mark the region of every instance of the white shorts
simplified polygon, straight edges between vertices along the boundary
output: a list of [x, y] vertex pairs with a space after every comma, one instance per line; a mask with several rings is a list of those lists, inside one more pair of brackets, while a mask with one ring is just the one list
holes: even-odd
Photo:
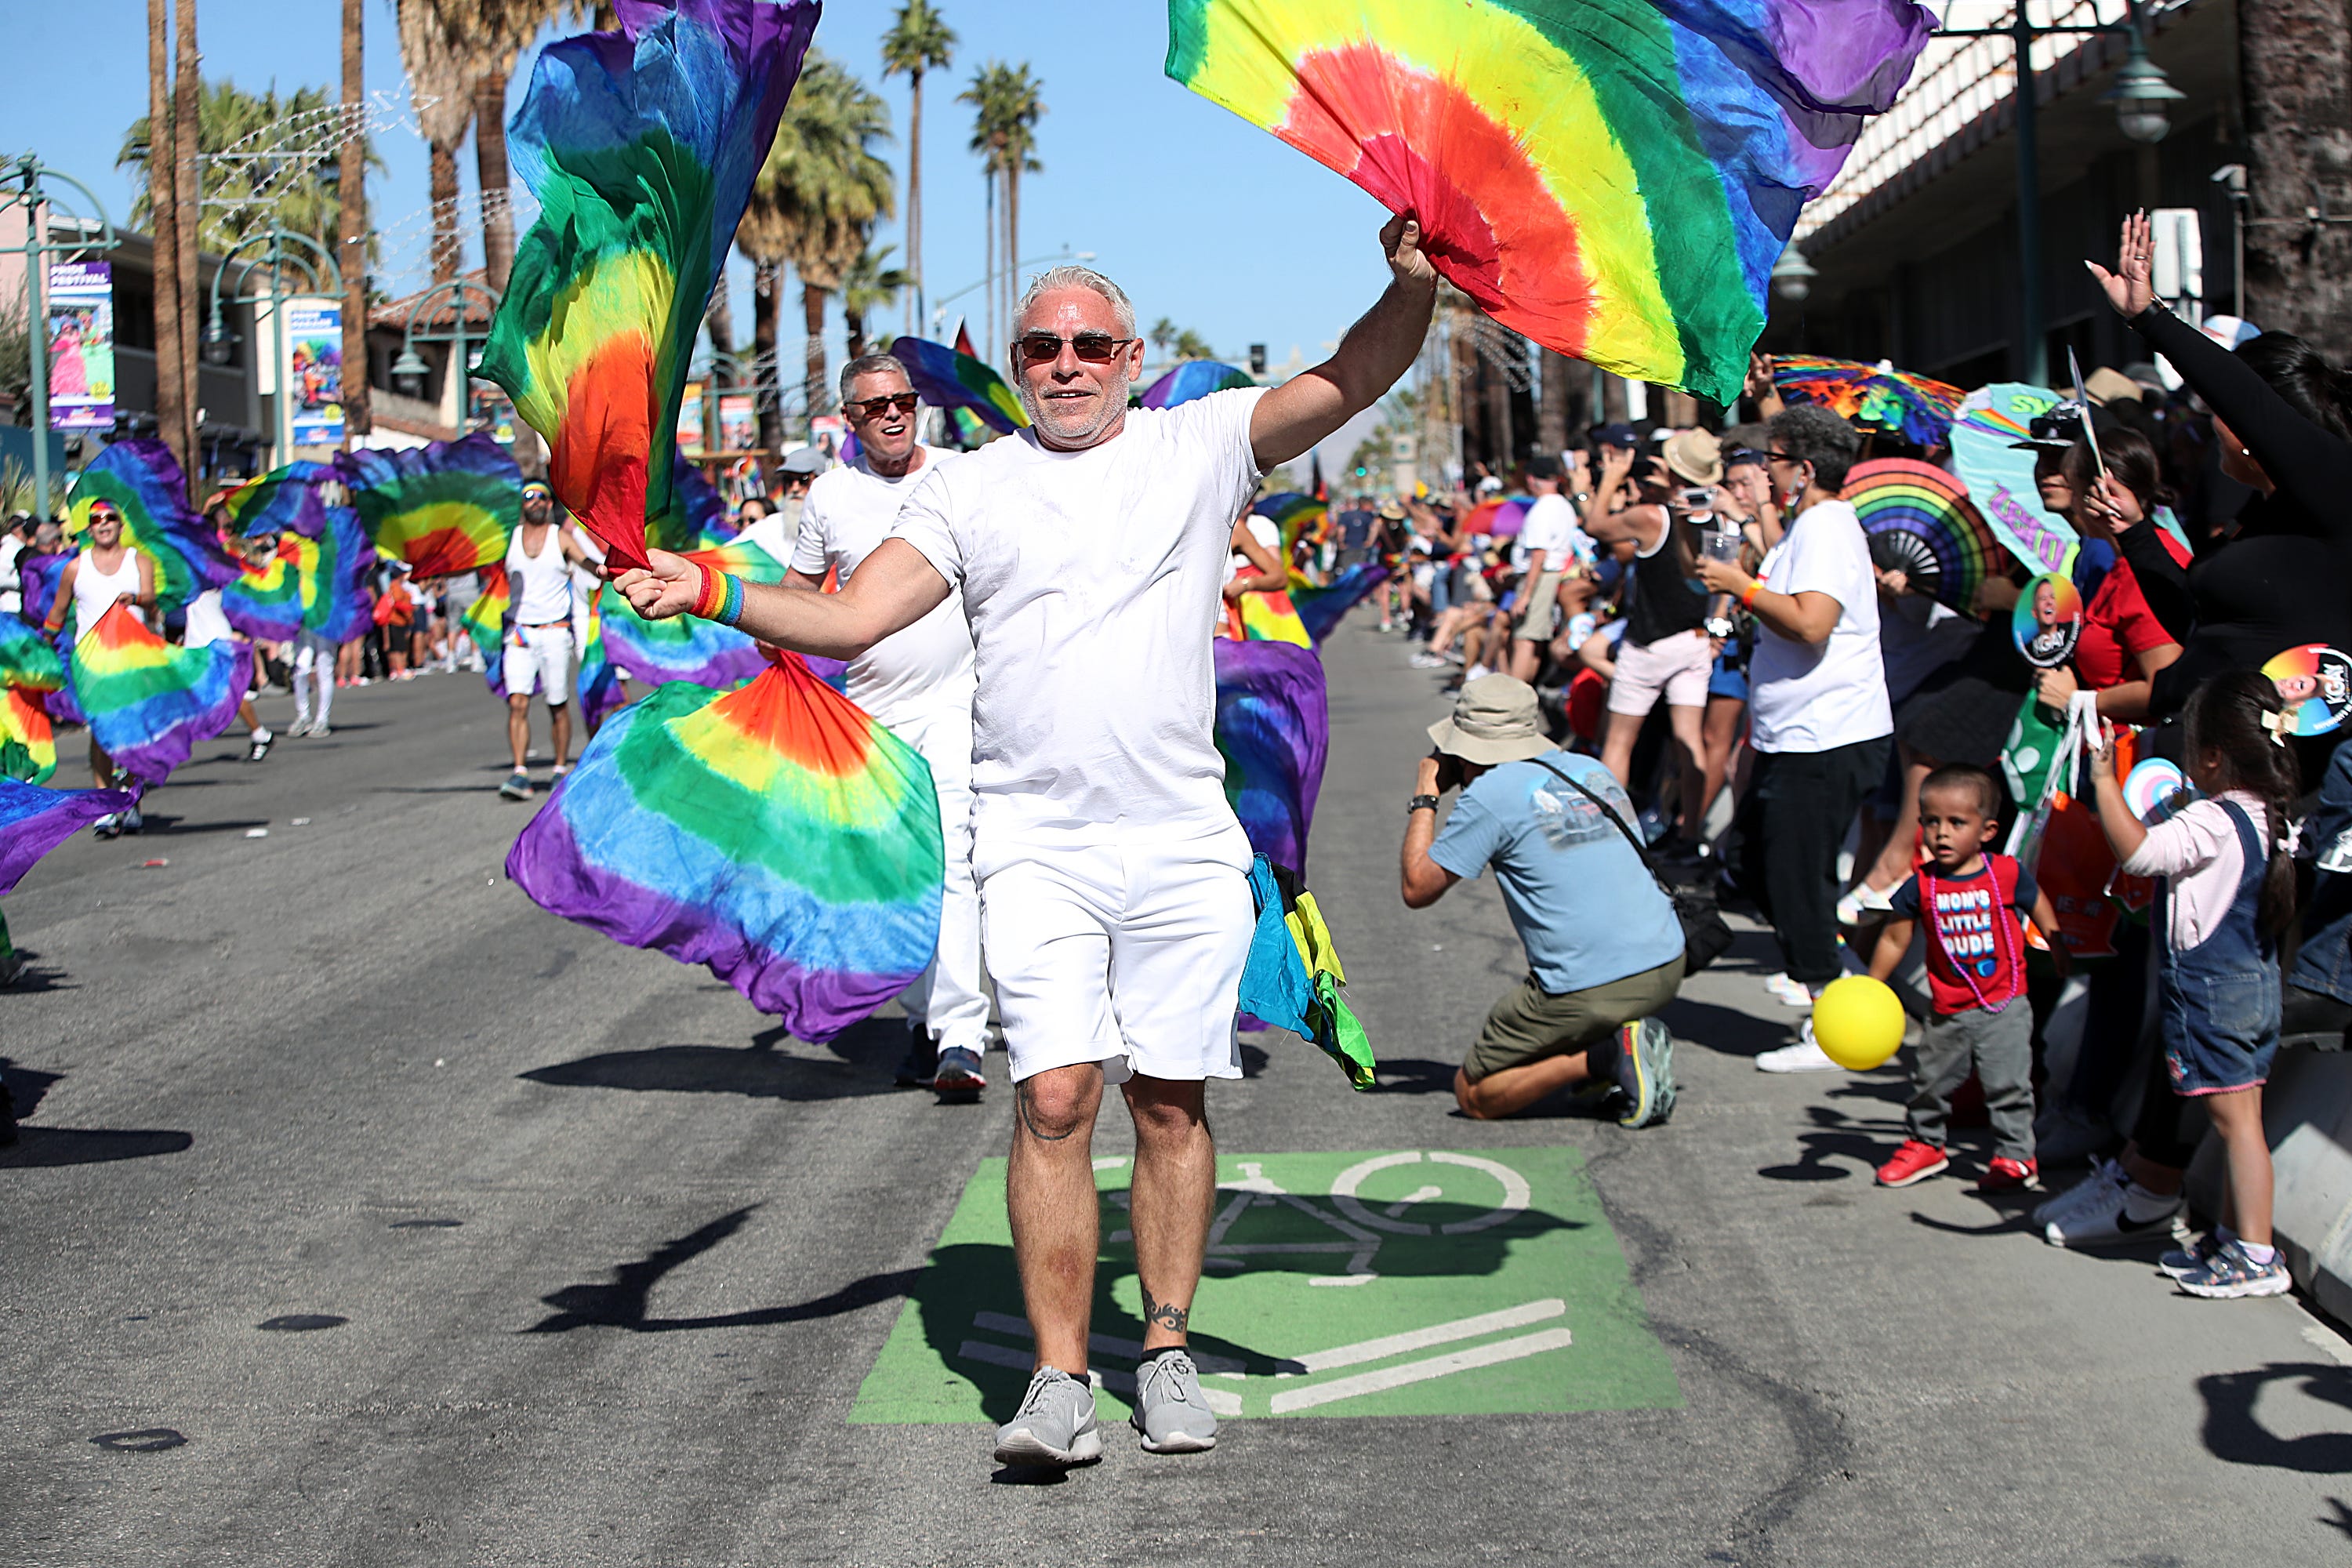
[[562, 622], [550, 626], [528, 627], [517, 625], [506, 642], [501, 678], [509, 696], [528, 696], [542, 692], [550, 708], [562, 706], [568, 700], [571, 666], [574, 644], [570, 624]]
[[1109, 1083], [1138, 1074], [1179, 1082], [1242, 1076], [1234, 1019], [1240, 980], [1255, 924], [1247, 842], [1237, 825], [1228, 834], [1176, 843], [979, 846], [975, 851], [988, 971], [994, 979], [1014, 1082], [1057, 1067], [1099, 1061]]
[[1696, 630], [1664, 637], [1649, 645], [1636, 645], [1628, 638], [1619, 646], [1606, 706], [1609, 713], [1644, 717], [1653, 710], [1662, 692], [1669, 707], [1704, 708], [1715, 655], [1710, 637]]

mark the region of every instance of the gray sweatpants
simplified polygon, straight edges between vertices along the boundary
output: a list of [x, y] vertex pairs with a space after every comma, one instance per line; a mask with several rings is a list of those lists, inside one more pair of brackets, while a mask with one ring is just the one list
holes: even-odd
[[1997, 1013], [1972, 1007], [1952, 1015], [1931, 1014], [1925, 1024], [1914, 1073], [1914, 1091], [1907, 1107], [1910, 1136], [1937, 1148], [1945, 1147], [1952, 1096], [1973, 1068], [1979, 1079], [1995, 1138], [1995, 1154], [2023, 1162], [2032, 1159], [2032, 1009], [2021, 994]]

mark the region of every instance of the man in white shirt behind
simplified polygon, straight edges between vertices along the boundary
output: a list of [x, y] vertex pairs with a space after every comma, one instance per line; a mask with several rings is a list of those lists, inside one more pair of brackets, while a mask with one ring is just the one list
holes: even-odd
[[[943, 1095], [971, 1096], [982, 1089], [989, 1008], [982, 984], [981, 916], [971, 861], [974, 652], [960, 589], [915, 624], [887, 637], [848, 665], [847, 697], [927, 759], [939, 797], [945, 848], [945, 885], [937, 952], [930, 966], [903, 997], [914, 1038], [900, 1081], [928, 1084]], [[856, 460], [820, 474], [809, 487], [789, 558], [789, 584], [820, 590], [830, 569], [845, 589], [865, 560], [890, 536], [902, 505], [919, 483], [958, 453], [920, 444], [917, 437], [918, 397], [902, 363], [878, 353], [852, 360], [840, 373], [841, 405], [860, 448]]]
[[1247, 842], [1223, 792], [1211, 639], [1235, 520], [1265, 471], [1303, 453], [1386, 393], [1416, 359], [1431, 317], [1436, 284], [1415, 223], [1400, 216], [1381, 231], [1391, 284], [1327, 362], [1271, 390], [1232, 389], [1162, 411], [1127, 407], [1144, 350], [1131, 302], [1111, 280], [1079, 266], [1054, 267], [1032, 281], [1016, 315], [1010, 368], [1032, 426], [939, 468], [915, 488], [895, 531], [836, 595], [705, 582], [693, 564], [661, 552], [618, 584], [643, 616], [741, 604], [734, 623], [760, 639], [829, 657], [856, 658], [962, 591], [975, 651], [973, 864], [1014, 1080], [1015, 1120], [1007, 1178], [1008, 1211], [1038, 1365], [1018, 1411], [998, 1432], [998, 1463], [1068, 1466], [1097, 1459], [1103, 1447], [1086, 1373], [1098, 1235], [1090, 1137], [1106, 1083], [1121, 1084], [1137, 1131], [1131, 1215], [1144, 1327], [1134, 1420], [1150, 1452], [1194, 1452], [1214, 1446], [1216, 1424], [1184, 1345], [1215, 1194], [1215, 1152], [1204, 1114], [1204, 1079], [1241, 1076], [1232, 1024], [1254, 920]]
[[1527, 487], [1535, 498], [1524, 517], [1519, 540], [1526, 555], [1518, 618], [1514, 627], [1508, 674], [1532, 684], [1539, 667], [1544, 647], [1558, 631], [1558, 591], [1562, 575], [1578, 559], [1591, 560], [1592, 544], [1577, 521], [1574, 509], [1562, 493], [1562, 474], [1558, 459], [1541, 455], [1528, 461], [1522, 472]]

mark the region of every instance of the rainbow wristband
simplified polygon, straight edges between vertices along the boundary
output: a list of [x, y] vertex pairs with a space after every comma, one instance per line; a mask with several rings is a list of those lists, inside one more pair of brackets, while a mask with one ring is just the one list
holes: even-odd
[[701, 579], [700, 588], [691, 613], [698, 617], [731, 626], [739, 623], [744, 605], [742, 580], [732, 574], [716, 570], [699, 561], [696, 564]]
[[1752, 608], [1754, 602], [1765, 590], [1765, 586], [1761, 580], [1751, 580], [1749, 586], [1739, 595], [1739, 601], [1743, 608]]

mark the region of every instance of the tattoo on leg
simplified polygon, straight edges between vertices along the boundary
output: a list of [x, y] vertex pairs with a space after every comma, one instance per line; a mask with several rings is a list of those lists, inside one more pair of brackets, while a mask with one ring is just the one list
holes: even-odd
[[1143, 1314], [1147, 1322], [1180, 1333], [1186, 1332], [1189, 1316], [1189, 1309], [1171, 1303], [1156, 1302], [1148, 1288], [1140, 1285]]
[[1016, 1113], [1023, 1126], [1032, 1137], [1042, 1142], [1064, 1142], [1077, 1130], [1074, 1127], [1060, 1133], [1048, 1133], [1037, 1128], [1032, 1116], [1032, 1097], [1030, 1084], [1025, 1080], [1015, 1085]]

